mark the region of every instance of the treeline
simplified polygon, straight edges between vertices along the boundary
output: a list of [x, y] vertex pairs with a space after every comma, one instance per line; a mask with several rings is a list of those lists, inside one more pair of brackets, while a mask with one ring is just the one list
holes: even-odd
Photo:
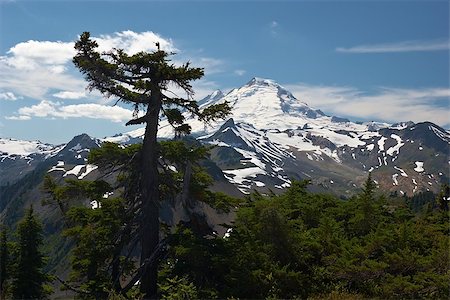
[[11, 241], [11, 234], [4, 226], [0, 231], [0, 299], [42, 299], [51, 294], [52, 290], [49, 284], [52, 280], [51, 276], [43, 272], [45, 264], [45, 258], [40, 248], [43, 242], [43, 232], [42, 225], [35, 215], [32, 206], [26, 211], [24, 218], [18, 223], [15, 240]]
[[[449, 186], [444, 187], [445, 198], [439, 198], [424, 207], [420, 213], [415, 214], [406, 201], [395, 204], [376, 192], [374, 183], [369, 176], [361, 193], [345, 202], [330, 195], [308, 193], [306, 182], [296, 182], [282, 195], [263, 196], [253, 193], [239, 209], [231, 233], [225, 237], [201, 237], [189, 228], [180, 226], [173, 238], [167, 259], [160, 274], [162, 291], [184, 291], [191, 298], [302, 298], [317, 298], [348, 299], [371, 298], [392, 299], [445, 298], [449, 297], [449, 219], [447, 203]], [[171, 287], [176, 282], [177, 288]]]
[[[187, 214], [191, 213], [191, 222], [182, 222], [174, 228], [163, 227], [161, 242], [150, 263], [158, 266], [158, 297], [166, 299], [227, 298], [386, 298], [446, 298], [449, 294], [449, 242], [448, 185], [443, 185], [440, 195], [420, 194], [413, 197], [386, 197], [378, 190], [369, 176], [360, 193], [345, 201], [332, 195], [310, 193], [307, 188], [308, 181], [295, 182], [282, 195], [254, 193], [244, 199], [236, 199], [207, 190], [212, 179], [195, 163], [207, 155], [207, 149], [177, 141], [160, 143], [161, 161], [165, 176], [161, 182], [161, 201], [182, 201]], [[92, 151], [89, 161], [118, 174], [115, 186], [103, 180], [91, 181], [66, 180], [61, 186], [48, 176], [43, 185], [49, 196], [44, 202], [59, 209], [65, 225], [64, 236], [75, 243], [71, 253], [71, 274], [67, 280], [58, 279], [64, 288], [72, 290], [80, 299], [139, 299], [143, 297], [139, 290], [139, 279], [145, 263], [138, 260], [139, 229], [139, 212], [134, 210], [130, 196], [135, 195], [136, 178], [134, 157], [139, 154], [140, 146], [136, 145], [124, 148], [112, 143], [105, 143], [102, 148]], [[41, 225], [30, 208], [20, 223], [16, 234], [9, 233], [10, 242], [3, 227], [0, 242], [2, 297], [38, 299], [48, 297], [50, 290], [47, 285], [58, 278], [42, 272], [45, 262], [41, 248], [43, 238]], [[197, 201], [203, 201], [221, 211], [236, 209], [236, 218], [232, 224], [224, 224], [228, 232], [223, 237], [199, 224], [199, 216], [192, 213]], [[95, 209], [86, 205], [86, 199], [95, 200]]]

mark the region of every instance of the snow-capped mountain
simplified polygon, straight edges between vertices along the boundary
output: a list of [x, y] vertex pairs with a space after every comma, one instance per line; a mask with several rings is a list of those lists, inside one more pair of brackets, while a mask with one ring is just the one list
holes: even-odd
[[38, 168], [45, 166], [50, 168], [54, 165], [81, 165], [86, 163], [90, 149], [99, 147], [100, 141], [92, 138], [85, 134], [82, 134], [73, 138], [69, 143], [60, 145], [54, 145], [42, 143], [38, 141], [27, 141], [12, 139], [0, 139], [0, 179], [2, 183], [12, 184]]
[[[234, 89], [224, 95], [218, 90], [198, 103], [211, 105], [215, 103], [228, 102], [232, 109], [232, 114], [229, 118], [233, 118], [235, 122], [245, 122], [250, 123], [257, 128], [264, 129], [277, 129], [281, 130], [301, 128], [305, 126], [323, 127], [325, 126], [338, 128], [342, 127], [343, 122], [348, 124], [344, 127], [353, 126], [357, 130], [367, 130], [367, 126], [349, 122], [347, 119], [325, 115], [321, 110], [312, 108], [306, 103], [297, 99], [287, 90], [273, 80], [258, 78], [254, 78], [240, 88]], [[186, 118], [191, 126], [193, 135], [199, 136], [214, 133], [225, 122], [223, 121], [206, 125], [186, 113]], [[169, 138], [173, 136], [173, 131], [168, 122], [163, 119], [160, 123], [159, 137], [164, 138]]]
[[1, 159], [5, 159], [9, 157], [14, 157], [18, 156], [25, 157], [32, 154], [51, 154], [55, 147], [52, 145], [43, 143], [39, 141], [28, 141], [13, 139], [9, 138], [9, 139], [0, 138], [0, 155]]
[[[240, 88], [234, 89], [213, 103], [227, 101], [232, 107], [231, 119], [206, 127], [195, 121], [191, 122], [194, 134], [198, 134], [200, 141], [218, 146], [213, 151], [215, 160], [221, 167], [228, 180], [236, 185], [242, 192], [247, 193], [253, 189], [268, 187], [282, 188], [290, 185], [290, 179], [311, 179], [315, 186], [334, 191], [342, 194], [349, 193], [366, 178], [368, 172], [372, 172], [374, 177], [385, 190], [411, 194], [421, 190], [437, 190], [442, 182], [448, 181], [449, 176], [448, 171], [450, 135], [436, 124], [405, 122], [391, 125], [378, 122], [371, 122], [360, 124], [335, 116], [328, 116], [320, 110], [312, 108], [306, 103], [297, 99], [287, 90], [272, 80], [255, 78]], [[418, 166], [429, 165], [427, 169]], [[430, 157], [423, 157], [426, 152]]]
[[217, 90], [215, 91], [209, 95], [198, 101], [197, 100], [199, 107], [206, 107], [216, 102], [224, 97], [224, 95], [222, 91], [221, 90]]
[[35, 169], [36, 166], [42, 161], [56, 155], [61, 150], [63, 146], [55, 146], [37, 141], [28, 141], [13, 139], [0, 138], [0, 183], [10, 183], [19, 179]]
[[[435, 124], [427, 122], [421, 123], [404, 122], [391, 125], [379, 122], [355, 123], [343, 118], [327, 115], [319, 109], [313, 108], [274, 81], [268, 79], [254, 78], [246, 84], [225, 94], [220, 91], [216, 91], [198, 102], [200, 107], [227, 101], [233, 109], [229, 119], [206, 126], [186, 113], [186, 117], [192, 128], [192, 133], [200, 142], [217, 146], [212, 150], [211, 160], [221, 168], [224, 176], [243, 193], [248, 193], [253, 189], [282, 189], [290, 185], [291, 179], [310, 179], [315, 188], [350, 195], [367, 177], [368, 172], [372, 172], [374, 178], [383, 189], [411, 195], [421, 190], [437, 191], [441, 183], [449, 181], [450, 134]], [[53, 146], [36, 142], [5, 140], [0, 146], [2, 153], [2, 171], [5, 161], [20, 157], [25, 163], [37, 157], [44, 160], [52, 159], [52, 172], [60, 171], [63, 176], [73, 175], [79, 177], [90, 168], [84, 162], [89, 148], [98, 147], [99, 141], [83, 135], [65, 145]], [[142, 141], [144, 128], [137, 129], [100, 140], [128, 144]], [[163, 118], [160, 122], [159, 138], [169, 138], [173, 136], [172, 128]], [[57, 159], [63, 155], [65, 160]]]
[[232, 90], [219, 101], [226, 101], [233, 107], [232, 117], [237, 122], [247, 122], [253, 124], [256, 128], [267, 129], [277, 128], [281, 130], [296, 128], [304, 125], [312, 121], [318, 124], [330, 121], [330, 117], [325, 116], [323, 112], [311, 108], [305, 103], [295, 98], [291, 93], [275, 82], [271, 80], [258, 78], [254, 78], [249, 82], [240, 88]]
[[[91, 150], [99, 147], [100, 141], [90, 137], [86, 134], [82, 134], [75, 137], [66, 144], [55, 146], [49, 144], [45, 144], [35, 141], [31, 142], [8, 139], [0, 139], [1, 144], [2, 158], [0, 161], [0, 220], [14, 223], [21, 214], [24, 207], [32, 203], [37, 210], [44, 210], [41, 206], [41, 201], [46, 198], [41, 188], [44, 176], [48, 174], [62, 181], [64, 179], [87, 179], [92, 180], [98, 177], [97, 167], [87, 163], [87, 158]], [[56, 214], [54, 210], [50, 209], [45, 211], [44, 215], [51, 214]]]

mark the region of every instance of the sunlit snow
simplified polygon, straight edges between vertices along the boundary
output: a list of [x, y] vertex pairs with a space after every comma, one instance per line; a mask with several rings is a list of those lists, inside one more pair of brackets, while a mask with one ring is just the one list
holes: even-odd
[[87, 164], [86, 166], [86, 170], [81, 174], [78, 177], [78, 179], [82, 179], [87, 175], [94, 170], [98, 168], [98, 166], [90, 164]]
[[423, 172], [424, 170], [423, 165], [424, 167], [424, 162], [417, 161], [415, 162], [416, 166], [414, 169], [416, 172]]
[[394, 156], [394, 153], [399, 154], [400, 149], [404, 144], [399, 136], [394, 134], [391, 134], [391, 138], [395, 139], [397, 142], [398, 143], [394, 146], [390, 148], [386, 151], [387, 154], [391, 156]]
[[77, 165], [73, 168], [65, 173], [63, 176], [64, 177], [68, 176], [69, 175], [73, 175], [78, 176], [78, 175], [81, 171], [81, 169], [85, 167], [84, 163], [83, 165]]

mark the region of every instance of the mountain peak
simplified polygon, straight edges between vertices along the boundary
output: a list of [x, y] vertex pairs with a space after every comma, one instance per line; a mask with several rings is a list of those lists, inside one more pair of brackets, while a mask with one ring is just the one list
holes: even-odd
[[258, 77], [254, 77], [245, 85], [233, 90], [221, 99], [228, 102], [232, 107], [232, 117], [238, 122], [247, 122], [250, 118], [253, 124], [262, 128], [295, 128], [307, 121], [307, 120], [319, 118], [325, 116], [321, 111], [312, 109], [304, 102], [299, 100], [290, 92], [274, 80]]
[[217, 90], [216, 90], [208, 96], [206, 97], [210, 97], [209, 98], [217, 100], [223, 97], [224, 96], [223, 92], [219, 89]]
[[95, 139], [91, 137], [88, 134], [84, 133], [74, 137], [65, 147], [64, 149], [67, 149], [73, 151], [77, 151], [83, 149], [99, 148], [99, 142]]
[[271, 85], [274, 86], [278, 86], [280, 85], [273, 80], [264, 78], [257, 77], [253, 77], [247, 84], [248, 85], [260, 85], [267, 86]]
[[204, 107], [210, 105], [224, 97], [224, 95], [222, 91], [218, 89], [218, 90], [213, 91], [213, 92], [197, 102], [200, 107]]

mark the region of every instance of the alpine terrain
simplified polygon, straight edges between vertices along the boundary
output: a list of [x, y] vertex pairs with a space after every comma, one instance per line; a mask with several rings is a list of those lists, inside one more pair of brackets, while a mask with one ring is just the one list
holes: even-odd
[[[320, 110], [311, 107], [301, 99], [297, 99], [287, 90], [273, 80], [253, 78], [250, 82], [225, 94], [218, 90], [198, 102], [201, 107], [226, 101], [232, 106], [232, 114], [227, 121], [205, 125], [191, 118], [192, 135], [200, 142], [212, 146], [210, 159], [217, 167], [215, 177], [233, 185], [226, 184], [228, 192], [234, 195], [241, 193], [247, 194], [254, 190], [275, 192], [289, 186], [292, 179], [311, 179], [312, 189], [331, 192], [343, 196], [351, 195], [362, 183], [370, 171], [376, 183], [385, 190], [402, 194], [412, 195], [420, 191], [438, 191], [442, 182], [449, 182], [450, 144], [450, 135], [448, 131], [430, 122], [415, 123], [407, 122], [392, 125], [378, 122], [357, 123], [335, 116], [329, 116]], [[39, 182], [37, 173], [48, 173], [62, 177], [84, 178], [97, 168], [85, 162], [90, 149], [97, 147], [104, 141], [128, 144], [141, 142], [144, 128], [100, 139], [83, 134], [62, 145], [52, 145], [34, 141], [24, 141], [0, 138], [0, 174], [2, 198], [0, 205], [2, 211], [33, 177]], [[163, 119], [160, 123], [159, 138], [166, 139], [173, 137], [172, 127]], [[191, 117], [186, 112], [186, 119]]]

